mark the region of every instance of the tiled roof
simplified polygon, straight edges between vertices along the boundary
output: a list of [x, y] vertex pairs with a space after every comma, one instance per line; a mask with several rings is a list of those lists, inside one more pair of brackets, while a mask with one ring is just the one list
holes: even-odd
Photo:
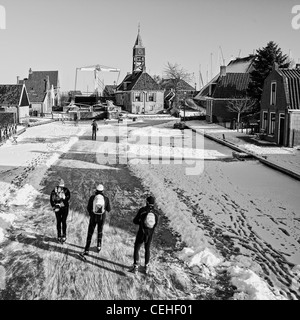
[[46, 94], [45, 85], [45, 81], [43, 80], [37, 81], [29, 80], [25, 80], [25, 85], [27, 90], [30, 103], [39, 102], [43, 102], [45, 98]]
[[117, 87], [116, 85], [106, 85], [103, 91], [103, 95], [110, 96], [114, 95], [115, 92]]
[[28, 79], [24, 79], [23, 83], [25, 83], [26, 88], [28, 92], [30, 103], [39, 102], [43, 102], [45, 98], [46, 94], [46, 90], [45, 81], [49, 75], [49, 79], [50, 89], [53, 84], [54, 89], [58, 87], [58, 71], [32, 71], [34, 72], [30, 73]]
[[230, 61], [226, 68], [227, 70], [227, 72], [236, 73], [248, 73], [252, 71], [253, 71], [254, 67], [253, 68], [253, 63], [255, 59], [255, 56], [249, 55], [251, 56], [241, 58], [237, 58], [234, 60]]
[[286, 87], [287, 102], [289, 103], [289, 108], [292, 109], [300, 109], [300, 69], [278, 69], [279, 73], [283, 76], [285, 81]]
[[[253, 69], [253, 63], [255, 59], [255, 57], [251, 55], [250, 56], [239, 58], [237, 58], [229, 62], [229, 63], [226, 67], [226, 73], [242, 73], [240, 74], [250, 73]], [[210, 86], [211, 84], [214, 88], [215, 86], [216, 82], [217, 84], [220, 80], [220, 73], [218, 73], [213, 79], [202, 88], [197, 96], [195, 96], [195, 100], [204, 98], [209, 97]], [[213, 92], [214, 89], [211, 91]]]
[[222, 76], [221, 76], [213, 94], [213, 98], [219, 98], [217, 99], [228, 98], [232, 98], [245, 95], [250, 81], [250, 74], [248, 73], [226, 73], [226, 75]]
[[5, 105], [19, 105], [20, 99], [22, 92], [23, 85], [0, 85], [0, 104]]
[[[140, 72], [135, 72], [126, 76], [120, 85], [117, 86], [117, 91], [121, 91], [142, 90], [160, 90], [159, 86], [154, 80], [148, 73], [139, 71]], [[125, 82], [128, 85], [124, 85]]]
[[[180, 80], [179, 84], [178, 85], [178, 90], [195, 91], [195, 88], [193, 87], [184, 80]], [[174, 88], [173, 80], [171, 79], [163, 79], [162, 83], [162, 87], [166, 89]]]
[[57, 88], [58, 86], [58, 71], [34, 71], [30, 74], [29, 75], [28, 80], [32, 81], [41, 82], [49, 76], [50, 86], [51, 88], [52, 84], [54, 88]]

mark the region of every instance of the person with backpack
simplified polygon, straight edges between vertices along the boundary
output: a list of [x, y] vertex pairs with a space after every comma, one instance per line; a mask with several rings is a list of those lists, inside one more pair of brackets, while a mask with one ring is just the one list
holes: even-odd
[[144, 242], [145, 254], [145, 273], [148, 274], [149, 272], [150, 248], [154, 232], [158, 222], [158, 216], [155, 209], [154, 210], [155, 199], [152, 195], [146, 198], [146, 206], [139, 209], [137, 214], [133, 220], [133, 223], [139, 225], [139, 228], [136, 237], [134, 247], [134, 253], [133, 257], [134, 259], [134, 263], [132, 267], [129, 271], [135, 273], [138, 271], [139, 263], [139, 252], [142, 245]]
[[98, 129], [98, 125], [95, 119], [92, 121], [91, 127], [92, 125], [92, 140], [96, 140], [96, 137]]
[[65, 187], [64, 180], [61, 179], [58, 185], [52, 191], [50, 197], [50, 203], [54, 211], [56, 216], [57, 228], [57, 236], [58, 242], [63, 243], [66, 241], [67, 219], [69, 211], [69, 205], [70, 193], [69, 189]]
[[87, 236], [86, 245], [84, 251], [80, 256], [85, 256], [89, 255], [89, 251], [92, 237], [96, 226], [96, 224], [98, 229], [97, 238], [97, 248], [98, 254], [101, 250], [102, 243], [103, 227], [105, 222], [106, 216], [111, 210], [109, 198], [103, 194], [104, 188], [103, 184], [99, 184], [96, 189], [95, 194], [90, 197], [88, 202], [87, 209], [90, 217]]

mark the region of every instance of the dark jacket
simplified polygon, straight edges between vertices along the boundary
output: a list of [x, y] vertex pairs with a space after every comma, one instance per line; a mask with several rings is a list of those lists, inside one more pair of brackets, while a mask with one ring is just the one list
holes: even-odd
[[110, 212], [111, 210], [110, 202], [108, 197], [106, 196], [101, 192], [100, 191], [96, 191], [94, 195], [91, 196], [88, 202], [87, 209], [87, 210], [90, 216], [94, 214], [93, 209], [93, 202], [96, 195], [101, 194], [103, 195], [105, 203], [105, 212]]
[[[63, 189], [65, 195], [65, 199], [64, 200], [60, 200], [63, 202], [64, 206], [64, 207], [68, 208], [69, 206], [70, 192], [68, 188], [64, 187], [59, 187]], [[54, 200], [55, 194], [55, 190], [58, 186], [57, 187], [53, 189], [50, 195], [50, 203], [52, 207], [54, 207], [56, 203]]]
[[93, 131], [97, 131], [98, 129], [98, 125], [96, 121], [93, 121], [91, 125], [93, 130]]
[[154, 227], [150, 229], [148, 228], [144, 225], [144, 221], [146, 217], [148, 212], [150, 211], [150, 207], [149, 206], [145, 206], [140, 209], [139, 210], [133, 221], [134, 224], [139, 225], [139, 227], [136, 239], [137, 241], [142, 242], [144, 241], [147, 242], [150, 236], [151, 239], [158, 222], [158, 215], [155, 210], [154, 208], [152, 211], [155, 216], [155, 223]]

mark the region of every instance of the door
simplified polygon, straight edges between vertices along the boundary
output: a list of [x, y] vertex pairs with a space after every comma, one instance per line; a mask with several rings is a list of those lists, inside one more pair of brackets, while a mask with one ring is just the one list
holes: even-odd
[[285, 121], [285, 116], [281, 114], [280, 113], [279, 122], [279, 145], [283, 145], [284, 143], [284, 137]]

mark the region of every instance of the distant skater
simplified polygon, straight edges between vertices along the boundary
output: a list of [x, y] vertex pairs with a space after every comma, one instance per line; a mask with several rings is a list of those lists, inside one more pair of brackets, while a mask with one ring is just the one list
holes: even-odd
[[58, 186], [55, 187], [52, 191], [50, 197], [50, 203], [54, 211], [56, 216], [57, 228], [57, 236], [58, 242], [63, 243], [66, 241], [67, 222], [67, 219], [69, 211], [69, 205], [70, 193], [69, 189], [65, 187], [64, 181], [61, 179]]
[[96, 137], [98, 129], [98, 125], [95, 119], [92, 121], [91, 127], [92, 125], [92, 140], [96, 140]]
[[85, 249], [82, 256], [88, 256], [92, 238], [96, 225], [98, 229], [97, 236], [97, 251], [99, 252], [101, 251], [102, 243], [103, 228], [106, 218], [106, 214], [111, 211], [110, 202], [108, 197], [104, 195], [103, 190], [104, 192], [104, 186], [101, 184], [99, 184], [96, 189], [95, 194], [90, 197], [88, 202], [87, 209], [90, 217], [87, 237]]
[[155, 197], [149, 196], [146, 200], [146, 206], [141, 208], [133, 220], [133, 223], [139, 225], [139, 228], [136, 237], [134, 247], [134, 253], [133, 257], [134, 259], [134, 263], [132, 267], [129, 271], [135, 273], [138, 271], [139, 263], [139, 252], [142, 245], [144, 243], [145, 253], [145, 273], [148, 274], [149, 272], [150, 248], [154, 232], [158, 222], [158, 216], [154, 207], [155, 201]]

